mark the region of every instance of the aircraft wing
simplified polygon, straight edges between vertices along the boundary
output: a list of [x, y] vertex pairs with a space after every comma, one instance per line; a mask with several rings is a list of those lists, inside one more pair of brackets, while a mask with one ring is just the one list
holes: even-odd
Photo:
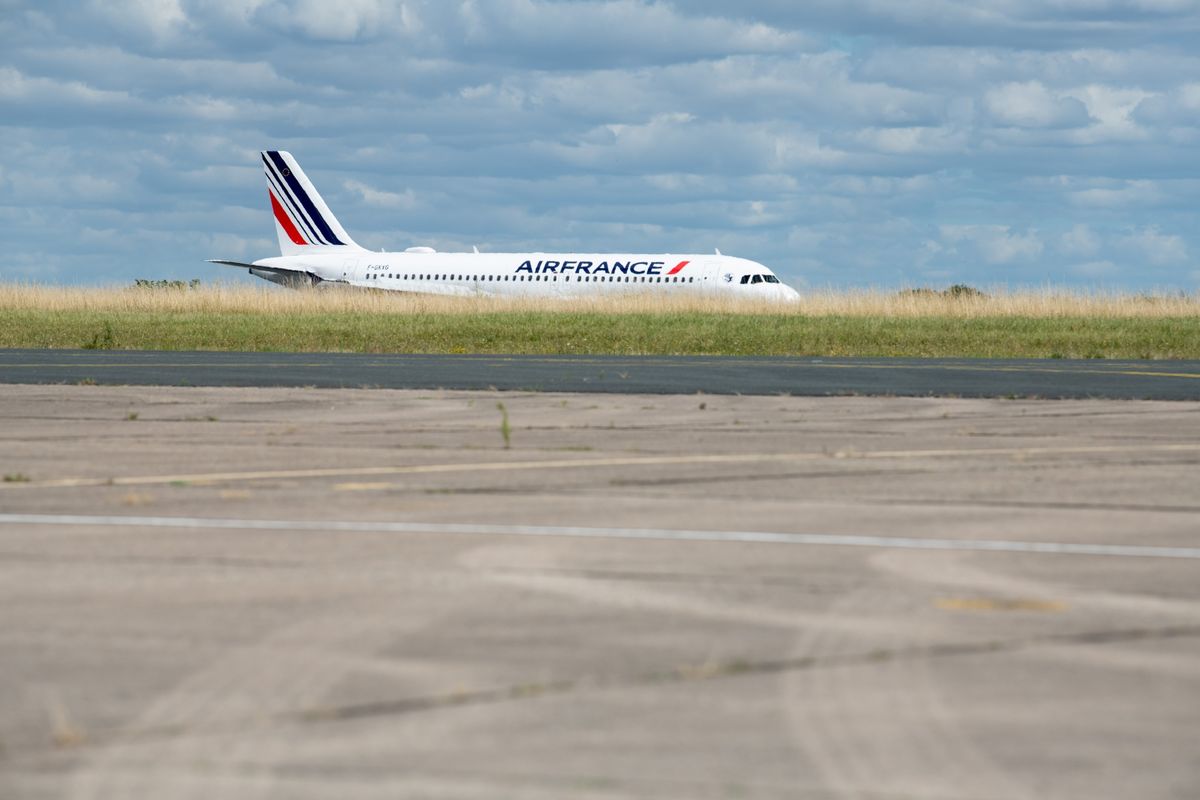
[[207, 259], [206, 262], [236, 267], [261, 270], [275, 272], [293, 272], [296, 270], [287, 270], [262, 266], [258, 266], [254, 264], [229, 260], [215, 259]]
[[231, 260], [215, 259], [207, 259], [207, 263], [211, 263], [247, 269], [255, 274], [272, 282], [287, 285], [314, 285], [321, 282], [320, 278], [307, 271], [277, 267], [265, 266]]

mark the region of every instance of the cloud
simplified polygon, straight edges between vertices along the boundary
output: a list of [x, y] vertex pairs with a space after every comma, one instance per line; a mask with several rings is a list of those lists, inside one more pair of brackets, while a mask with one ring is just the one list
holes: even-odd
[[1006, 264], [1016, 261], [1030, 261], [1042, 253], [1044, 245], [1036, 231], [1028, 231], [1022, 234], [1013, 232], [1009, 226], [999, 225], [942, 225], [939, 230], [944, 241], [957, 245], [965, 244], [970, 245], [982, 256], [987, 263], [995, 265]]
[[979, 283], [1103, 280], [1159, 287], [1183, 282], [1200, 237], [1192, 223], [1200, 195], [1195, 153], [1200, 142], [1199, 15], [1195, 2], [980, 0], [973, 3], [746, 0], [735, 7], [712, 0], [348, 0], [333, 5], [307, 0], [0, 1], [0, 154], [0, 222], [9, 233], [9, 264], [52, 264], [66, 280], [107, 281], [144, 273], [143, 262], [179, 277], [194, 277], [215, 248], [269, 256], [275, 246], [256, 151], [273, 146], [293, 151], [358, 240], [373, 248], [425, 242], [446, 250], [478, 243], [492, 250], [724, 250], [768, 263], [795, 281], [884, 285], [939, 280]]
[[1156, 182], [1145, 180], [1138, 181], [1104, 182], [1110, 185], [1099, 186], [1071, 191], [1068, 196], [1073, 203], [1087, 207], [1098, 207], [1111, 208], [1135, 206], [1152, 206], [1160, 200], [1162, 195]]
[[409, 189], [401, 193], [377, 190], [357, 180], [347, 180], [342, 182], [345, 189], [359, 196], [368, 205], [384, 208], [409, 210], [415, 207], [417, 203], [415, 194]]
[[527, 0], [470, 0], [459, 5], [456, 16], [457, 30], [468, 47], [522, 62], [556, 67], [625, 64], [661, 63], [736, 54], [785, 52], [808, 46], [813, 40], [804, 33], [779, 30], [765, 23], [734, 21], [722, 16], [698, 16], [682, 14], [669, 4], [634, 0], [602, 0], [598, 2]]
[[1088, 256], [1095, 254], [1100, 248], [1100, 238], [1087, 224], [1078, 223], [1060, 237], [1060, 249], [1069, 255]]
[[1192, 82], [1174, 88], [1169, 91], [1148, 96], [1142, 99], [1133, 111], [1132, 117], [1138, 121], [1148, 125], [1162, 124], [1171, 125], [1183, 125], [1191, 127], [1200, 127], [1200, 82]]
[[90, 0], [89, 10], [105, 19], [115, 27], [138, 34], [147, 35], [156, 43], [164, 43], [174, 39], [187, 30], [189, 26], [188, 16], [179, 0]]
[[[1082, 43], [1140, 41], [1150, 38], [1183, 44], [1196, 32], [1196, 8], [1193, 0], [1058, 0], [1049, 3], [1038, 0], [977, 0], [967, 3], [944, 0], [910, 0], [901, 4], [884, 0], [809, 0], [800, 4], [789, 0], [743, 0], [739, 5], [740, 13], [783, 27], [793, 27], [922, 44], [951, 45], [971, 44], [1002, 45], [1017, 49], [1053, 49], [1076, 46]], [[691, 0], [689, 6], [713, 12], [726, 7], [722, 0]]]
[[408, 4], [389, 2], [385, 0], [338, 0], [332, 3], [325, 0], [293, 0], [293, 2], [276, 2], [254, 9], [267, 23], [297, 30], [312, 40], [319, 41], [346, 42], [379, 37], [386, 34], [402, 36], [416, 32], [418, 27]]
[[1077, 98], [1050, 91], [1038, 80], [1022, 83], [1009, 83], [988, 91], [984, 97], [985, 106], [991, 117], [999, 124], [1022, 128], [1066, 128], [1083, 126], [1091, 121], [1086, 105]]
[[1188, 248], [1180, 235], [1162, 233], [1157, 226], [1150, 226], [1128, 233], [1118, 239], [1118, 245], [1132, 256], [1143, 260], [1152, 265], [1172, 265], [1184, 263], [1188, 260]]

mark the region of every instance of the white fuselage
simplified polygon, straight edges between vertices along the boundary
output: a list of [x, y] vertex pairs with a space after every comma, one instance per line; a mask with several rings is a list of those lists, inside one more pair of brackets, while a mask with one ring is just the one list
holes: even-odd
[[[323, 281], [402, 292], [465, 296], [476, 295], [570, 297], [620, 293], [719, 294], [780, 300], [798, 299], [798, 293], [780, 282], [765, 266], [745, 259], [721, 255], [497, 253], [435, 253], [426, 250], [378, 253], [340, 247], [341, 253], [300, 254], [255, 260], [255, 266], [306, 274]], [[259, 276], [273, 280], [272, 275], [264, 272]]]

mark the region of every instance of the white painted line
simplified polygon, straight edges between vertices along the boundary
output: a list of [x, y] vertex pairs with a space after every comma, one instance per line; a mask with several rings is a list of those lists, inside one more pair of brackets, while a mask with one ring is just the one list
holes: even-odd
[[273, 480], [380, 476], [553, 469], [560, 470], [628, 466], [720, 465], [754, 463], [821, 461], [831, 459], [942, 459], [996, 457], [1029, 458], [1045, 456], [1200, 453], [1200, 441], [1136, 445], [1100, 445], [862, 451], [702, 454], [556, 459], [551, 460], [479, 462], [265, 470], [110, 477], [79, 477], [0, 483], [0, 490], [18, 491], [35, 489], [159, 485], [179, 483], [200, 484]]
[[1047, 542], [1008, 540], [985, 540], [739, 531], [717, 531], [640, 528], [594, 528], [590, 527], [423, 523], [360, 521], [333, 521], [127, 516], [26, 514], [0, 514], [0, 524], [206, 529], [423, 534], [488, 535], [677, 541], [725, 542], [925, 550], [942, 550], [1183, 559], [1200, 559], [1200, 548], [1138, 545]]

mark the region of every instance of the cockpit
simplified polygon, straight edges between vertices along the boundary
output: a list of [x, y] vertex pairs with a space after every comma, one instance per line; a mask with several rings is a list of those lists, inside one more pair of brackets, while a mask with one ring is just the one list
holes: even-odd
[[780, 283], [776, 276], [769, 274], [748, 274], [742, 276], [740, 280], [740, 284], [750, 284], [769, 283], [776, 284]]

